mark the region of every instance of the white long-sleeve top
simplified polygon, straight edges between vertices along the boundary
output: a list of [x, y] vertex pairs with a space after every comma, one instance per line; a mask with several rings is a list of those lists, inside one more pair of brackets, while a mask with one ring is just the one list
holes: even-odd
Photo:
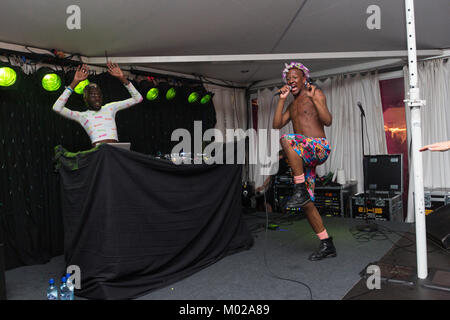
[[125, 86], [130, 93], [131, 98], [121, 101], [109, 103], [101, 107], [102, 108], [98, 111], [89, 110], [84, 112], [73, 111], [65, 107], [65, 105], [72, 92], [71, 90], [66, 88], [53, 106], [53, 110], [62, 116], [80, 123], [90, 137], [92, 144], [101, 140], [112, 139], [119, 141], [115, 120], [116, 112], [130, 107], [141, 102], [143, 98], [130, 82]]

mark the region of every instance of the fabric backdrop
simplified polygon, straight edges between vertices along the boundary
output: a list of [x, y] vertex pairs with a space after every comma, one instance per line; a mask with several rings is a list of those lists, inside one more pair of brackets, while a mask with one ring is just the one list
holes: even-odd
[[363, 181], [363, 162], [361, 128], [360, 111], [356, 103], [361, 102], [366, 117], [364, 121], [364, 149], [366, 155], [387, 154], [387, 149], [384, 125], [381, 97], [379, 86], [379, 79], [377, 74], [337, 76], [320, 83], [327, 100], [328, 107], [333, 116], [332, 126], [324, 128], [331, 145], [330, 157], [323, 165], [318, 167], [318, 174], [323, 175], [329, 172], [334, 172], [339, 169], [343, 169], [347, 181], [352, 180], [358, 182], [357, 188], [358, 192], [363, 192], [364, 188]]
[[[59, 195], [59, 177], [54, 171], [53, 155], [55, 146], [60, 144], [72, 152], [90, 149], [90, 139], [78, 123], [64, 118], [52, 111], [52, 107], [62, 90], [54, 94], [43, 92], [35, 74], [23, 75], [16, 90], [0, 90], [0, 242], [5, 242], [6, 268], [47, 262], [52, 257], [63, 253], [63, 233]], [[163, 100], [152, 102], [145, 99], [142, 103], [117, 113], [116, 120], [120, 141], [131, 142], [131, 150], [152, 155], [169, 153], [176, 142], [171, 141], [172, 130], [176, 128], [185, 128], [193, 134], [193, 121], [202, 121], [203, 130], [214, 128], [216, 121], [214, 101], [206, 105], [188, 105], [179, 92], [176, 98], [170, 102]], [[91, 75], [89, 80], [98, 84], [102, 90], [105, 103], [129, 98], [129, 93], [119, 81], [106, 73]], [[81, 96], [73, 93], [67, 103], [68, 108], [79, 111], [87, 110]], [[67, 73], [66, 81], [71, 82], [71, 75]], [[132, 83], [138, 88], [138, 83]]]
[[[221, 131], [224, 138], [224, 142], [230, 142], [235, 139], [239, 140], [241, 138], [226, 137], [226, 129], [240, 129], [247, 130], [248, 127], [247, 122], [248, 120], [246, 98], [246, 93], [244, 89], [223, 87], [211, 84], [204, 84], [205, 89], [213, 93], [214, 93], [214, 105], [216, 117], [216, 123], [215, 128]], [[242, 177], [243, 181], [248, 181], [248, 166], [243, 166], [243, 172]]]
[[143, 154], [120, 149], [107, 145], [102, 145], [95, 151], [75, 157], [65, 157], [62, 152], [59, 157], [62, 191], [65, 243], [65, 257], [67, 265], [78, 265], [81, 271], [81, 289], [74, 292], [79, 296], [97, 299], [128, 299], [135, 298], [151, 290], [168, 285], [197, 271], [217, 261], [226, 255], [251, 247], [253, 239], [242, 219], [241, 190], [241, 165], [176, 165], [169, 161], [154, 159]]
[[[318, 86], [323, 90], [327, 100], [327, 105], [333, 117], [332, 127], [325, 127], [325, 133], [331, 144], [331, 152], [327, 161], [317, 168], [318, 175], [322, 176], [339, 169], [343, 169], [347, 180], [358, 180], [357, 192], [363, 192], [363, 165], [360, 112], [356, 102], [361, 101], [366, 117], [364, 124], [365, 155], [387, 154], [387, 150], [382, 109], [381, 97], [379, 87], [379, 79], [377, 74], [371, 74], [365, 75], [357, 74], [353, 76], [341, 75], [317, 82]], [[258, 90], [258, 129], [271, 127], [278, 97], [272, 98], [279, 88]], [[257, 165], [253, 169], [251, 176], [257, 187], [263, 184], [264, 178], [259, 173]], [[280, 135], [293, 132], [292, 124], [290, 123], [280, 130]], [[293, 99], [291, 94], [285, 104], [285, 109]]]
[[[277, 139], [276, 146], [272, 146], [270, 136], [273, 123], [273, 119], [278, 101], [279, 101], [279, 96], [274, 96], [279, 89], [277, 88], [271, 89], [265, 88], [267, 89], [258, 90], [257, 94], [258, 108], [258, 116], [257, 120], [258, 132], [258, 139], [260, 135], [265, 134], [266, 140], [260, 140], [263, 141], [267, 141], [267, 143], [260, 144], [259, 140], [254, 144], [250, 146], [250, 151], [257, 157], [260, 151], [262, 154], [269, 154], [271, 149], [279, 151], [282, 148]], [[249, 166], [250, 176], [255, 184], [255, 188], [260, 187], [263, 183], [267, 176], [261, 175], [262, 164], [259, 160], [257, 163]], [[284, 134], [291, 133], [293, 132], [292, 124], [290, 121], [286, 126], [279, 130], [279, 137]], [[283, 111], [285, 111], [287, 107], [293, 99], [291, 94], [289, 95], [286, 101], [285, 106]], [[266, 131], [259, 130], [264, 128]], [[253, 120], [251, 122], [253, 125]]]
[[[450, 62], [446, 59], [435, 59], [437, 60], [424, 61], [418, 63], [418, 86], [420, 90], [420, 99], [426, 100], [426, 106], [421, 108], [422, 134], [422, 144], [425, 145], [450, 140]], [[431, 152], [427, 151], [422, 153], [423, 165], [423, 180], [425, 188], [450, 188], [450, 152]], [[414, 200], [413, 196], [414, 188], [414, 179], [412, 154], [410, 150], [410, 162], [409, 166], [410, 170], [407, 222], [415, 222], [414, 209]], [[408, 146], [411, 146], [410, 123], [411, 115], [409, 107], [406, 106], [407, 129], [408, 135]], [[407, 97], [409, 90], [409, 82], [405, 80], [405, 94]], [[408, 80], [408, 68], [404, 67], [404, 77]]]

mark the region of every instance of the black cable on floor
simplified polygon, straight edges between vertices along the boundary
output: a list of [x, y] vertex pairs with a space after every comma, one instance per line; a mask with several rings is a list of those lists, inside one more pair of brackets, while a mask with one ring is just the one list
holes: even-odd
[[[385, 226], [383, 226], [376, 224], [379, 227], [387, 229], [390, 232], [398, 235], [399, 236], [403, 237], [411, 242], [411, 244], [403, 247], [401, 246], [397, 246], [395, 242], [394, 245], [395, 246], [399, 249], [405, 248], [411, 246], [415, 244], [415, 239], [411, 239], [407, 237], [406, 238], [406, 234], [409, 234], [415, 237], [415, 234], [411, 232], [407, 231], [399, 231], [393, 230]], [[436, 250], [427, 251], [427, 253], [433, 253], [441, 251], [442, 252], [446, 254], [450, 254], [450, 252], [446, 249], [438, 245]], [[408, 250], [404, 250], [411, 253], [415, 253], [417, 252], [412, 250]], [[393, 241], [389, 239], [392, 243]]]
[[[263, 253], [265, 266], [270, 275], [275, 278], [280, 280], [293, 282], [299, 284], [303, 286], [309, 291], [310, 299], [311, 300], [313, 300], [313, 294], [311, 288], [305, 283], [297, 280], [286, 278], [280, 277], [270, 270], [267, 260], [266, 253], [267, 236], [269, 223], [269, 217], [267, 209], [267, 203], [266, 194], [267, 193], [263, 192], [264, 201], [265, 213], [266, 222], [265, 227], [265, 235], [263, 249]], [[276, 96], [272, 96], [271, 102], [270, 106], [272, 107], [274, 98]], [[268, 127], [271, 126], [269, 122]], [[291, 218], [287, 219], [291, 221]], [[270, 117], [269, 120], [270, 122]]]
[[[269, 266], [267, 262], [266, 250], [267, 238], [267, 232], [269, 229], [269, 214], [267, 211], [267, 203], [266, 194], [265, 192], [263, 193], [264, 197], [264, 207], [266, 214], [266, 224], [264, 236], [264, 245], [263, 250], [264, 260], [264, 264], [267, 270], [271, 276], [277, 279], [297, 283], [305, 287], [309, 292], [310, 300], [313, 300], [313, 296], [312, 292], [311, 287], [306, 284], [306, 283], [296, 280], [287, 278], [280, 277], [270, 270]], [[274, 96], [272, 96], [272, 99], [270, 103], [270, 107], [272, 107]], [[269, 120], [270, 122], [270, 117]]]

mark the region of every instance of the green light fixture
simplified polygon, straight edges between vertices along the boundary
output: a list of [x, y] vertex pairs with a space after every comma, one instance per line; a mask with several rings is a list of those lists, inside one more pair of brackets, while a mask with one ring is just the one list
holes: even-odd
[[169, 101], [175, 98], [176, 94], [176, 89], [172, 87], [168, 90], [167, 89], [166, 95], [166, 99]]
[[9, 67], [0, 67], [0, 87], [9, 87], [13, 86], [16, 82], [17, 78], [17, 74], [15, 70]]
[[58, 74], [54, 73], [49, 73], [45, 75], [44, 75], [41, 82], [42, 86], [46, 91], [53, 92], [59, 90], [61, 86], [62, 82], [61, 78]]
[[147, 100], [152, 101], [158, 99], [159, 95], [159, 89], [155, 87], [154, 87], [149, 90], [148, 91], [146, 95]]
[[207, 93], [207, 94], [203, 96], [200, 102], [202, 104], [206, 104], [210, 102], [212, 98], [212, 94], [211, 93]]
[[84, 88], [91, 82], [87, 79], [86, 79], [82, 81], [75, 87], [74, 91], [78, 94], [83, 94]]
[[199, 94], [197, 92], [193, 92], [189, 94], [188, 98], [188, 102], [192, 104], [193, 103], [197, 102], [199, 98]]
[[51, 68], [47, 67], [41, 67], [37, 72], [36, 77], [39, 84], [42, 90], [47, 93], [57, 93], [64, 85], [64, 71], [57, 71]]

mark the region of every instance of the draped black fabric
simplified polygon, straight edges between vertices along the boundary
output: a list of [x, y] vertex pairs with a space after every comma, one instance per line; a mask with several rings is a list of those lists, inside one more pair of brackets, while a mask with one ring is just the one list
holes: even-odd
[[145, 155], [120, 149], [103, 144], [98, 150], [76, 157], [74, 166], [74, 159], [61, 157], [62, 208], [65, 234], [65, 257], [67, 265], [78, 265], [81, 271], [81, 289], [75, 291], [78, 296], [99, 299], [125, 299], [134, 298], [149, 291], [169, 284], [198, 271], [227, 255], [251, 247], [253, 239], [242, 219], [241, 190], [242, 165], [176, 165], [169, 161], [152, 158]]
[[[60, 201], [59, 176], [55, 173], [53, 159], [55, 145], [61, 145], [73, 152], [91, 149], [89, 137], [78, 123], [64, 118], [52, 111], [52, 106], [64, 88], [53, 94], [42, 91], [36, 75], [23, 75], [17, 90], [0, 90], [0, 242], [5, 243], [6, 268], [10, 269], [18, 266], [45, 263], [52, 257], [63, 253], [63, 232]], [[206, 105], [189, 105], [181, 95], [177, 94], [176, 98], [170, 102], [163, 99], [152, 102], [145, 100], [139, 104], [117, 113], [116, 120], [120, 141], [132, 142], [132, 149], [141, 153], [154, 155], [168, 153], [177, 142], [170, 141], [173, 128], [185, 128], [192, 133], [194, 120], [202, 120], [203, 131], [214, 127], [216, 121], [213, 102]], [[98, 84], [102, 90], [105, 103], [129, 98], [129, 94], [121, 82], [108, 74], [104, 73], [88, 77], [90, 81]], [[73, 110], [86, 111], [82, 96], [74, 93], [65, 106]], [[72, 79], [69, 74], [65, 82], [69, 84]], [[132, 83], [139, 89], [138, 83]]]

